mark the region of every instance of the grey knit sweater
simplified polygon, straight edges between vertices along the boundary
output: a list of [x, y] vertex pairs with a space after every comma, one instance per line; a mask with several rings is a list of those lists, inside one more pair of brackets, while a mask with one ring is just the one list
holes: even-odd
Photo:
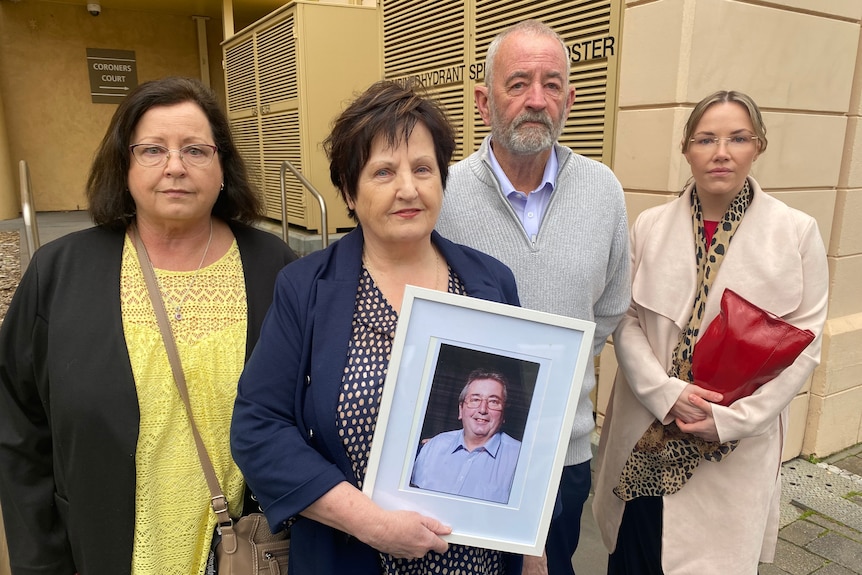
[[[523, 307], [596, 322], [593, 352], [597, 356], [629, 305], [630, 298], [628, 225], [622, 188], [610, 169], [600, 163], [573, 153], [569, 148], [555, 145], [559, 166], [555, 190], [544, 214], [535, 242], [531, 241], [503, 193], [489, 163], [489, 136], [477, 151], [451, 167], [437, 230], [446, 238], [492, 255], [510, 267], [514, 273]], [[590, 435], [594, 428], [593, 407], [589, 395], [595, 384], [594, 369], [587, 367], [565, 461], [566, 466], [581, 463], [591, 458]]]

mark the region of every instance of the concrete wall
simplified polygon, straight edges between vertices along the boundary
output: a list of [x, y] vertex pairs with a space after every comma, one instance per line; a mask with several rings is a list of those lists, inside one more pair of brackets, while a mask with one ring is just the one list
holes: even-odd
[[[42, 2], [0, 2], [0, 96], [5, 114], [6, 138], [0, 137], [0, 206], [18, 205], [18, 162], [23, 159], [29, 164], [36, 208], [40, 211], [80, 210], [86, 208], [84, 189], [89, 163], [115, 109], [116, 104], [95, 104], [91, 102], [86, 53], [87, 48], [130, 50], [135, 52], [139, 82], [168, 75], [185, 75], [200, 78], [196, 23], [192, 18], [116, 9], [107, 10], [97, 17], [90, 16], [83, 6]], [[210, 76], [216, 93], [224, 94], [221, 49], [222, 29], [220, 20], [210, 20], [207, 25]], [[4, 159], [13, 166], [11, 179], [3, 166]], [[4, 218], [17, 217], [7, 209], [0, 214]]]
[[[15, 177], [14, 179], [13, 165], [9, 151], [9, 146], [6, 127], [3, 100], [3, 93], [0, 89], [0, 220], [13, 218], [18, 215], [20, 208], [20, 203], [12, 193], [15, 188]], [[0, 60], [0, 70], [2, 70], [2, 60]], [[2, 193], [6, 189], [9, 193]], [[0, 58], [2, 58], [2, 52], [0, 52]]]
[[[733, 0], [630, 0], [626, 2], [621, 50], [620, 90], [614, 170], [625, 188], [631, 221], [645, 208], [671, 200], [691, 175], [679, 148], [683, 125], [696, 101], [718, 89], [735, 89], [750, 94], [763, 109], [769, 137], [768, 150], [755, 162], [752, 173], [767, 192], [816, 218], [828, 253], [831, 281], [829, 318], [824, 333], [822, 362], [811, 381], [791, 405], [791, 421], [785, 459], [804, 453], [825, 456], [862, 441], [862, 229], [862, 100], [862, 48], [860, 42], [862, 3], [857, 0], [773, 0], [768, 6]], [[613, 348], [604, 352], [597, 399], [601, 425], [613, 375]]]

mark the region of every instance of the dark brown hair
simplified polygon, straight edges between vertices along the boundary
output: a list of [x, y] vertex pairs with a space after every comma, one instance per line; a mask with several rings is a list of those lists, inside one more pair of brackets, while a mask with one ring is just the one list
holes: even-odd
[[479, 368], [472, 371], [467, 377], [466, 383], [459, 395], [459, 405], [465, 401], [470, 385], [477, 380], [491, 380], [496, 381], [502, 385], [502, 400], [505, 405], [508, 395], [508, 379], [501, 373], [491, 371]]
[[[436, 158], [444, 189], [448, 175], [448, 166], [455, 148], [455, 135], [444, 111], [437, 103], [419, 94], [417, 88], [412, 85], [404, 85], [390, 81], [381, 81], [372, 85], [354, 100], [335, 121], [331, 132], [322, 144], [330, 161], [330, 178], [345, 202], [356, 199], [359, 176], [369, 157], [373, 141], [379, 135], [385, 136], [389, 146], [394, 147], [409, 138], [416, 124], [420, 122], [430, 131], [434, 145]], [[355, 211], [348, 207], [348, 215], [357, 222]]]
[[90, 214], [95, 224], [115, 229], [125, 229], [133, 220], [136, 209], [127, 184], [131, 160], [130, 139], [141, 117], [151, 108], [192, 102], [199, 106], [209, 121], [222, 168], [224, 185], [212, 210], [213, 215], [225, 220], [233, 220], [250, 223], [260, 218], [262, 213], [261, 201], [249, 183], [247, 169], [232, 139], [229, 123], [213, 92], [196, 79], [180, 77], [168, 77], [142, 83], [127, 96], [115, 111], [105, 135], [96, 153], [88, 178], [86, 190]]

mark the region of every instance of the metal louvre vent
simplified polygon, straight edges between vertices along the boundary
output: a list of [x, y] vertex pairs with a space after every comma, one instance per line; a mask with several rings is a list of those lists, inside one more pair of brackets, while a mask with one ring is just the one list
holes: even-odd
[[271, 28], [257, 34], [258, 69], [260, 90], [260, 103], [264, 104], [298, 98], [296, 44], [293, 33], [294, 29], [294, 19], [292, 15]]
[[[320, 143], [331, 128], [331, 121], [355, 93], [380, 78], [382, 64], [381, 11], [378, 7], [350, 2], [336, 3], [301, 0], [287, 3], [224, 42], [226, 93], [233, 106], [227, 113], [233, 131], [264, 203], [266, 217], [311, 231], [319, 231], [323, 223], [317, 203], [290, 170], [284, 170], [284, 198], [282, 192], [281, 167], [286, 159], [321, 193], [328, 206], [340, 200], [328, 181], [327, 161]], [[345, 213], [329, 210], [326, 220], [329, 233], [353, 227], [354, 223]], [[349, 40], [348, 54], [334, 46], [340, 40]]]
[[585, 156], [610, 163], [613, 148], [607, 140], [614, 130], [616, 66], [616, 38], [621, 0], [475, 0], [475, 9], [465, 10], [464, 2], [442, 1], [432, 3], [421, 0], [383, 0], [384, 62], [384, 77], [398, 80], [417, 79], [444, 103], [458, 132], [457, 159], [475, 150], [491, 130], [483, 124], [472, 100], [472, 85], [483, 80], [484, 60], [489, 44], [499, 32], [525, 19], [535, 19], [545, 22], [561, 35], [567, 47], [571, 65], [570, 81], [576, 90], [576, 99], [560, 139], [562, 144]]
[[452, 160], [456, 161], [464, 158], [463, 138], [465, 107], [463, 87], [460, 84], [456, 85], [449, 85], [443, 86], [435, 86], [427, 89], [427, 93], [429, 97], [435, 99], [445, 110], [448, 118], [455, 132], [456, 146]]
[[476, 0], [476, 54], [483, 58], [493, 37], [502, 30], [525, 19], [535, 19], [546, 23], [562, 36], [567, 44], [589, 35], [601, 35], [610, 33], [611, 0], [576, 0], [563, 3], [556, 0], [533, 1], [487, 0]]
[[[232, 120], [230, 124], [235, 144], [246, 165], [251, 183], [255, 191], [260, 195], [264, 189], [263, 184], [263, 176], [261, 168], [261, 159], [257, 119], [252, 117]], [[267, 199], [263, 197], [264, 203]]]
[[576, 88], [575, 102], [559, 141], [578, 153], [598, 161], [602, 161], [605, 135], [605, 115], [607, 96], [607, 66], [604, 61], [591, 64], [585, 64], [573, 67], [573, 71], [570, 81]]
[[227, 92], [227, 109], [229, 113], [256, 108], [256, 84], [254, 74], [250, 71], [254, 70], [254, 53], [252, 41], [250, 40], [225, 49], [225, 57], [226, 83], [230, 88]]
[[[607, 46], [607, 40], [611, 31], [611, 0], [586, 0], [564, 3], [549, 0], [537, 2], [512, 2], [504, 0], [477, 0], [476, 13], [476, 57], [483, 60], [490, 43], [498, 32], [524, 19], [531, 18], [543, 21], [560, 34], [569, 49], [571, 68], [570, 82], [576, 89], [575, 101], [559, 142], [569, 147], [575, 152], [599, 161], [603, 160], [605, 145], [607, 100], [608, 66], [607, 53], [614, 45]], [[478, 129], [475, 134], [473, 145], [477, 146], [490, 130]], [[482, 124], [477, 113], [474, 117]]]
[[384, 73], [387, 78], [416, 73], [425, 70], [464, 64], [464, 3], [456, 0], [439, 0], [432, 3], [425, 0], [391, 0], [383, 4], [384, 54]]
[[[291, 110], [286, 112], [267, 115], [261, 118], [261, 131], [263, 135], [263, 151], [265, 160], [263, 172], [265, 181], [267, 216], [281, 221], [280, 202], [280, 175], [281, 165], [284, 160], [290, 161], [298, 170], [302, 171], [301, 137], [299, 127], [299, 110]], [[289, 221], [297, 220], [305, 222], [305, 199], [304, 188], [288, 170], [285, 181], [286, 208]]]

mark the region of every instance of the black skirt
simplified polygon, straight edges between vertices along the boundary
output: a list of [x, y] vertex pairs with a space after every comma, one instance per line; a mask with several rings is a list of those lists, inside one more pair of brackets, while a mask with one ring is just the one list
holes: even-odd
[[663, 502], [661, 497], [638, 497], [626, 503], [619, 531], [615, 550], [609, 557], [607, 574], [612, 575], [663, 575], [661, 560]]

